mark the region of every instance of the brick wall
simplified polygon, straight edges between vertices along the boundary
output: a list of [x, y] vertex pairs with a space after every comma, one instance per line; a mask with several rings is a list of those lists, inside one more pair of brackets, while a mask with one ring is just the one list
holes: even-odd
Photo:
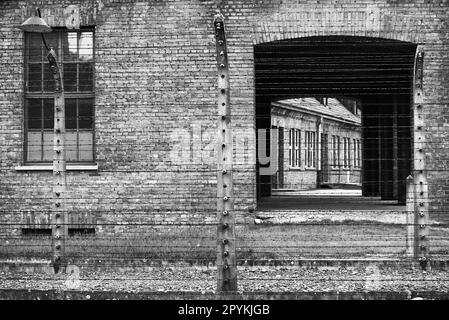
[[[281, 39], [319, 35], [344, 35], [379, 37], [421, 43], [426, 53], [424, 67], [424, 107], [428, 143], [427, 148], [430, 191], [433, 211], [444, 210], [448, 207], [447, 134], [449, 92], [447, 82], [449, 66], [447, 18], [448, 2], [442, 1], [403, 3], [398, 1], [295, 1], [150, 1], [114, 0], [68, 1], [35, 0], [31, 1], [1, 1], [0, 6], [1, 61], [0, 70], [0, 198], [1, 223], [21, 223], [21, 212], [48, 210], [52, 173], [48, 172], [15, 171], [15, 167], [23, 163], [23, 34], [16, 28], [37, 4], [53, 26], [62, 26], [71, 15], [63, 10], [69, 5], [77, 5], [81, 14], [80, 25], [95, 25], [95, 106], [96, 160], [98, 164], [98, 175], [87, 172], [70, 172], [68, 176], [68, 202], [70, 211], [91, 211], [100, 223], [136, 219], [140, 221], [160, 219], [169, 223], [181, 220], [214, 221], [216, 204], [216, 165], [195, 156], [187, 163], [173, 163], [168, 155], [177, 145], [170, 136], [179, 129], [184, 138], [187, 131], [192, 138], [199, 132], [213, 132], [216, 122], [216, 81], [214, 37], [211, 22], [216, 10], [220, 9], [226, 18], [230, 66], [232, 119], [233, 131], [248, 133], [248, 141], [254, 141], [254, 44]], [[236, 208], [241, 217], [256, 205], [255, 192], [255, 164], [242, 161], [234, 165]], [[246, 150], [250, 158], [255, 156], [255, 144], [250, 142]], [[15, 228], [3, 232], [18, 232]], [[143, 213], [137, 217], [134, 212]]]

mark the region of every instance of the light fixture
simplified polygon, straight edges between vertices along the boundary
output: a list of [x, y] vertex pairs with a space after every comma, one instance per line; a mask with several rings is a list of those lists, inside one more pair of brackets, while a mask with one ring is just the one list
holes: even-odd
[[52, 31], [52, 28], [46, 23], [44, 19], [41, 18], [41, 14], [39, 9], [37, 7], [36, 11], [36, 15], [29, 18], [21, 24], [18, 28], [26, 32], [47, 33]]

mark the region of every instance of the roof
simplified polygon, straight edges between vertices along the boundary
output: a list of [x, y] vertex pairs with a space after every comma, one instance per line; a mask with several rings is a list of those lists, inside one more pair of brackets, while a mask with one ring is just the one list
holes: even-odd
[[277, 101], [271, 104], [277, 107], [292, 109], [295, 109], [300, 112], [319, 114], [346, 121], [355, 122], [353, 123], [361, 124], [361, 117], [352, 113], [342, 104], [338, 100], [334, 98], [328, 98], [328, 105], [326, 106], [320, 103], [317, 99], [313, 98], [296, 98], [294, 99], [289, 99]]

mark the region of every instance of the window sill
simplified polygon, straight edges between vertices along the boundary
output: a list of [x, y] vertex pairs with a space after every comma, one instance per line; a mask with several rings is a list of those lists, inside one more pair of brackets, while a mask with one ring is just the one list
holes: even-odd
[[[23, 165], [21, 166], [16, 166], [15, 169], [17, 171], [52, 171], [53, 169], [53, 165]], [[98, 164], [74, 165], [67, 164], [66, 166], [66, 170], [69, 171], [98, 171]]]

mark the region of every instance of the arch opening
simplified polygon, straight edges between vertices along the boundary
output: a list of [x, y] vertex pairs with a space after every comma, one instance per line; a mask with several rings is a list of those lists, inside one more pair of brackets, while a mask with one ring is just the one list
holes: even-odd
[[[254, 46], [255, 75], [256, 131], [275, 129], [279, 132], [276, 143], [283, 146], [277, 152], [284, 157], [275, 159], [277, 170], [273, 175], [260, 174], [269, 164], [257, 163], [257, 188], [258, 206], [277, 202], [263, 201], [272, 197], [277, 190], [317, 189], [335, 181], [329, 176], [336, 167], [340, 172], [346, 171], [346, 182], [360, 185], [362, 197], [377, 197], [392, 204], [406, 204], [406, 177], [411, 173], [412, 159], [412, 132], [411, 128], [413, 93], [413, 73], [416, 44], [391, 39], [345, 36], [317, 36], [262, 43]], [[337, 142], [333, 141], [335, 135], [329, 130], [329, 114], [320, 114], [318, 109], [312, 112], [300, 107], [294, 112], [279, 111], [279, 108], [292, 109], [288, 104], [300, 101], [317, 102], [323, 106], [326, 99], [339, 104], [348, 111], [347, 118], [359, 117], [359, 135], [350, 133], [350, 126], [357, 132], [356, 125], [346, 122]], [[335, 151], [350, 150], [350, 154], [357, 158], [358, 146], [355, 140], [360, 140], [360, 168], [351, 167], [343, 153], [337, 166], [329, 165], [329, 158], [335, 159]], [[298, 129], [298, 136], [300, 165], [291, 167], [290, 150], [297, 150], [285, 141], [291, 141], [291, 129]], [[285, 178], [287, 173], [302, 172], [303, 182], [299, 184]], [[267, 150], [272, 149], [270, 138], [263, 142], [257, 138], [257, 148], [263, 147]], [[308, 166], [311, 144], [316, 155], [311, 160], [316, 162], [313, 167]], [[310, 129], [311, 113], [315, 118], [315, 130]], [[280, 120], [283, 116], [288, 124], [279, 125], [273, 119]], [[358, 180], [352, 177], [357, 168], [361, 172]], [[289, 119], [295, 117], [303, 119], [296, 121]], [[351, 105], [356, 107], [351, 111]]]

